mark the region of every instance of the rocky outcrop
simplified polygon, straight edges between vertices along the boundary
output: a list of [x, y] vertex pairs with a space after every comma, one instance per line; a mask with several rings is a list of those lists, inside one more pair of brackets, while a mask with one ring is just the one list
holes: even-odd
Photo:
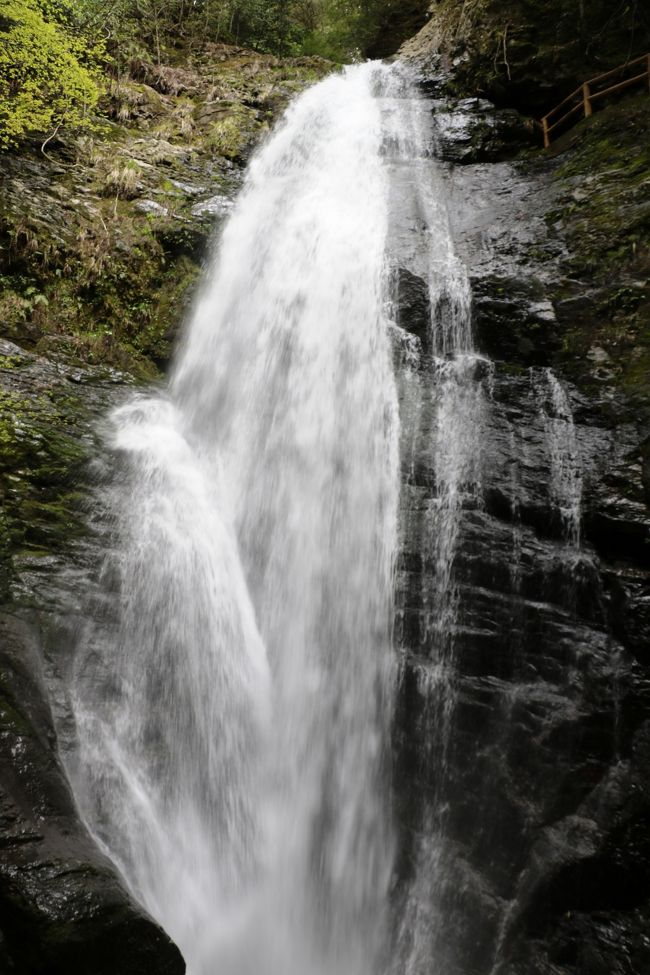
[[[648, 464], [650, 380], [648, 353], [648, 224], [647, 95], [584, 123], [550, 155], [526, 149], [517, 125], [499, 130], [501, 113], [477, 101], [448, 101], [436, 76], [425, 81], [438, 121], [438, 154], [448, 161], [449, 212], [456, 245], [470, 272], [474, 299], [474, 329], [479, 350], [494, 359], [494, 373], [484, 382], [486, 403], [479, 439], [483, 458], [479, 488], [465, 497], [451, 579], [458, 592], [451, 716], [443, 755], [438, 704], [441, 692], [426, 594], [435, 588], [436, 565], [421, 538], [436, 494], [427, 436], [405, 466], [403, 499], [404, 549], [401, 557], [397, 633], [404, 661], [396, 725], [395, 780], [402, 839], [402, 888], [422, 898], [421, 917], [442, 910], [442, 924], [429, 920], [432, 955], [446, 972], [461, 975], [546, 975], [550, 973], [643, 975], [650, 965], [647, 930], [650, 919], [650, 813], [647, 754], [650, 662]], [[401, 274], [402, 328], [422, 334], [416, 284]], [[572, 526], [576, 497], [580, 500], [581, 538]], [[425, 354], [420, 362], [425, 386], [434, 382]]]
[[423, 29], [403, 46], [401, 53], [404, 57], [453, 69], [450, 86], [468, 95], [485, 95], [499, 104], [518, 108], [526, 115], [542, 115], [585, 80], [650, 50], [650, 14], [641, 4], [626, 4], [614, 11], [608, 0], [596, 0], [588, 4], [578, 0], [434, 0], [429, 6], [429, 18]]
[[2, 515], [0, 554], [4, 602], [0, 619], [0, 970], [19, 975], [66, 975], [73, 971], [102, 975], [150, 970], [181, 975], [185, 967], [177, 948], [126, 892], [111, 863], [104, 857], [81, 822], [60, 760], [51, 708], [53, 699], [50, 673], [65, 664], [47, 657], [42, 625], [60, 605], [61, 595], [56, 584], [63, 562], [71, 560], [72, 546], [81, 533], [83, 512], [82, 477], [87, 457], [94, 445], [93, 421], [129, 389], [128, 378], [107, 368], [83, 369], [33, 355], [5, 341], [0, 343], [0, 408]]
[[79, 820], [68, 783], [57, 757], [56, 741], [43, 674], [42, 650], [38, 633], [31, 624], [5, 612], [0, 615], [0, 714], [2, 725], [0, 743], [0, 971], [25, 975], [67, 975], [75, 970], [93, 975], [138, 974], [153, 969], [163, 975], [182, 975], [186, 968], [179, 952], [160, 929], [128, 896], [109, 861], [103, 856]]

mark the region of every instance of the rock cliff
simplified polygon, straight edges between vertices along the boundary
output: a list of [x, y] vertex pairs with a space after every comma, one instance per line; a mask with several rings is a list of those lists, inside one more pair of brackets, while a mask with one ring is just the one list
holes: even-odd
[[[481, 486], [464, 500], [452, 578], [458, 601], [452, 724], [447, 754], [441, 756], [433, 641], [425, 595], [435, 587], [435, 565], [422, 541], [424, 523], [436, 495], [435, 474], [424, 450], [404, 472], [403, 519], [408, 528], [401, 562], [398, 637], [404, 657], [397, 725], [395, 770], [402, 837], [403, 890], [413, 890], [446, 920], [432, 933], [430, 949], [449, 972], [521, 975], [552, 973], [641, 975], [650, 965], [648, 942], [650, 854], [647, 844], [648, 806], [649, 479], [650, 171], [647, 94], [637, 94], [582, 122], [546, 154], [537, 149], [518, 115], [475, 96], [489, 91], [504, 106], [525, 106], [529, 115], [577, 83], [574, 40], [567, 31], [571, 4], [553, 22], [532, 16], [553, 4], [441, 3], [432, 6], [431, 21], [402, 51], [419, 65], [439, 130], [437, 154], [447, 161], [450, 216], [458, 250], [471, 272], [476, 344], [494, 363], [483, 384], [488, 405], [481, 431], [483, 456]], [[407, 277], [401, 298], [403, 325], [419, 336], [418, 281]], [[571, 533], [571, 505], [558, 499], [558, 477], [580, 503], [581, 535]], [[433, 860], [426, 839], [433, 829], [444, 833], [443, 851]], [[420, 368], [427, 384], [433, 380], [424, 348]], [[527, 47], [520, 27], [525, 14], [530, 26]], [[550, 29], [555, 37], [552, 54], [544, 45]]]
[[426, 26], [403, 46], [401, 54], [425, 61], [440, 58], [446, 68], [452, 69], [451, 84], [469, 95], [486, 95], [498, 104], [518, 107], [525, 115], [541, 115], [587, 79], [648, 51], [650, 47], [650, 14], [642, 4], [622, 4], [616, 7], [606, 0], [585, 3], [581, 0], [435, 0], [428, 6]]

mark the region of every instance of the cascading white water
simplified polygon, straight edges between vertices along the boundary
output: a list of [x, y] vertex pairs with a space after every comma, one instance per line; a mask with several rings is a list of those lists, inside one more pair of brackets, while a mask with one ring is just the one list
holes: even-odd
[[581, 533], [582, 465], [579, 453], [572, 410], [566, 391], [551, 369], [546, 367], [540, 375], [533, 373], [533, 386], [539, 405], [549, 457], [550, 477], [549, 488], [550, 500], [559, 513], [562, 536], [568, 545], [577, 550], [580, 546]]
[[300, 97], [252, 164], [166, 391], [137, 398], [112, 415], [110, 437], [117, 473], [98, 501], [111, 528], [111, 549], [100, 577], [101, 599], [78, 650], [73, 693], [79, 745], [70, 771], [81, 809], [134, 892], [180, 946], [192, 975], [374, 974], [382, 947], [392, 848], [383, 769], [392, 694], [392, 570], [396, 544], [398, 484], [398, 421], [389, 337], [386, 247], [390, 196], [380, 96], [394, 69], [365, 64], [328, 79]]
[[416, 669], [423, 706], [420, 761], [428, 776], [434, 768], [438, 782], [437, 795], [424, 814], [411, 880], [397, 924], [397, 944], [390, 971], [397, 975], [430, 975], [431, 970], [446, 971], [443, 937], [447, 923], [443, 902], [448, 881], [448, 859], [453, 853], [446, 834], [448, 766], [457, 693], [455, 655], [459, 608], [458, 580], [454, 571], [464, 509], [481, 503], [482, 435], [492, 364], [474, 350], [471, 322], [471, 291], [466, 267], [456, 254], [447, 209], [446, 172], [435, 156], [435, 136], [430, 106], [404, 70], [394, 71], [389, 91], [391, 176], [394, 197], [391, 239], [393, 261], [425, 283], [430, 313], [427, 334], [418, 350], [409, 342], [402, 377], [401, 406], [405, 440], [401, 455], [427, 457], [434, 483], [432, 497], [414, 502], [419, 522], [410, 530], [420, 541], [424, 631], [420, 637], [429, 661]]

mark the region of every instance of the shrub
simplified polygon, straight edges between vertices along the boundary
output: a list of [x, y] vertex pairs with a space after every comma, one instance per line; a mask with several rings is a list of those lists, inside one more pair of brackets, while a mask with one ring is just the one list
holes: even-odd
[[99, 91], [97, 67], [99, 51], [81, 37], [75, 37], [65, 24], [52, 19], [52, 7], [36, 0], [0, 0], [0, 149], [11, 147], [23, 138], [35, 134], [50, 134], [62, 126], [72, 129], [88, 128], [91, 124], [91, 112], [98, 100]]

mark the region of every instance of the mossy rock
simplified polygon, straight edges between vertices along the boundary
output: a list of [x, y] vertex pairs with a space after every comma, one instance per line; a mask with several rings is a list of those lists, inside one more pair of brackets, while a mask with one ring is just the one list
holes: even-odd
[[650, 23], [640, 4], [625, 4], [613, 15], [610, 0], [593, 0], [589, 5], [577, 0], [437, 0], [430, 7], [430, 17], [425, 27], [402, 48], [404, 55], [425, 62], [438, 54], [451, 72], [454, 86], [461, 95], [484, 94], [498, 104], [518, 108], [524, 115], [540, 117], [587, 79], [626, 62], [636, 54], [642, 55], [650, 49]]
[[38, 357], [0, 339], [0, 496], [2, 503], [0, 522], [0, 599], [8, 599], [15, 575], [14, 564], [17, 556], [38, 558], [65, 554], [87, 530], [84, 517], [85, 497], [83, 486], [88, 458], [96, 449], [94, 424], [105, 411], [124, 381], [119, 374], [103, 369], [79, 370], [60, 361]]
[[561, 359], [564, 370], [593, 391], [610, 385], [628, 396], [632, 409], [640, 418], [650, 411], [650, 181], [650, 122], [647, 95], [638, 95], [608, 108], [582, 123], [552, 147], [557, 167], [554, 178], [559, 200], [546, 219], [557, 227], [567, 242], [568, 252], [562, 267], [569, 291], [557, 296], [558, 315], [565, 329]]

